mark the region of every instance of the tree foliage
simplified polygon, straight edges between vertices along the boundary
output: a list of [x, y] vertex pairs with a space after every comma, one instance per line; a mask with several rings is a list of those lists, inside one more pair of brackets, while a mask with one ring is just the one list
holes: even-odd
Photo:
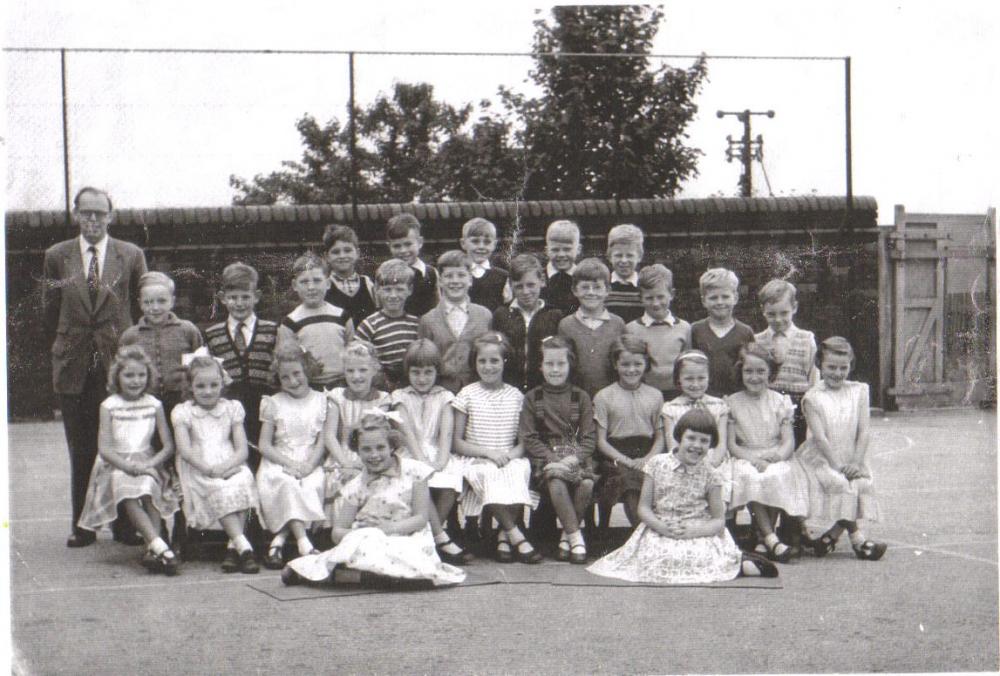
[[[450, 200], [618, 198], [672, 196], [685, 180], [695, 175], [699, 150], [685, 145], [685, 130], [697, 111], [694, 99], [708, 74], [704, 57], [685, 70], [661, 64], [651, 69], [649, 55], [664, 13], [658, 6], [565, 6], [552, 9], [552, 18], [535, 20], [535, 68], [528, 74], [542, 93], [533, 99], [505, 87], [498, 88], [503, 112], [495, 112], [487, 101], [457, 108], [434, 98], [432, 85], [396, 83], [390, 96], [380, 95], [367, 109], [356, 108], [358, 176], [355, 196], [359, 202], [397, 202]], [[304, 147], [301, 160], [283, 162], [280, 170], [248, 180], [231, 175], [235, 204], [310, 203], [346, 203], [352, 201], [348, 126], [335, 118], [323, 125], [308, 114], [296, 122]], [[576, 57], [571, 54], [608, 55], [601, 57]]]

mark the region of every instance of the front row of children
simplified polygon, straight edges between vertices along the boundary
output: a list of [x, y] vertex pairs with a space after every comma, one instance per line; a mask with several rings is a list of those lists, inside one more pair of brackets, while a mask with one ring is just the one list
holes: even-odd
[[[707, 394], [709, 359], [699, 350], [681, 353], [672, 374], [681, 395], [664, 405], [660, 391], [641, 381], [652, 360], [642, 338], [626, 334], [614, 342], [610, 360], [618, 378], [594, 397], [569, 382], [578, 357], [569, 340], [557, 336], [542, 341], [542, 384], [525, 394], [502, 380], [511, 345], [501, 333], [489, 332], [472, 341], [468, 360], [477, 379], [454, 396], [437, 383], [442, 355], [431, 340], [418, 339], [404, 353], [404, 370], [411, 384], [388, 394], [373, 387], [380, 365], [372, 345], [351, 341], [343, 352], [346, 385], [324, 393], [308, 386], [315, 363], [301, 346], [286, 345], [276, 352], [270, 371], [280, 391], [261, 400], [259, 449], [263, 457], [254, 480], [248, 467], [243, 405], [221, 397], [227, 374], [216, 359], [196, 356], [184, 370], [189, 399], [172, 410], [173, 436], [160, 402], [148, 392], [157, 373], [141, 346], [121, 347], [109, 375], [110, 396], [101, 406], [99, 462], [94, 467], [81, 526], [95, 530], [114, 520], [119, 502], [148, 545], [142, 565], [172, 575], [178, 572], [178, 559], [161, 536], [161, 519], [176, 513], [182, 494], [191, 527], [222, 527], [230, 540], [222, 570], [256, 573], [259, 565], [243, 530], [249, 509], [259, 509], [265, 528], [274, 534], [263, 561], [269, 568], [282, 568], [285, 542], [291, 535], [299, 556], [286, 567], [284, 581], [323, 580], [344, 567], [384, 576], [449, 584], [461, 581], [470, 556], [451, 540], [442, 527], [457, 499], [466, 516], [487, 512], [500, 523], [496, 559], [536, 564], [542, 557], [519, 527], [519, 517], [543, 495], [551, 501], [561, 526], [558, 559], [583, 564], [588, 559], [581, 523], [594, 495], [605, 506], [624, 498], [628, 519], [638, 526], [626, 544], [589, 567], [596, 574], [643, 582], [676, 583], [722, 581], [740, 575], [778, 575], [772, 561], [787, 562], [801, 544], [824, 556], [846, 529], [857, 558], [878, 560], [886, 547], [865, 537], [864, 520], [878, 516], [868, 464], [868, 386], [847, 380], [854, 359], [850, 344], [838, 336], [823, 341], [816, 357], [822, 380], [802, 397], [809, 437], [793, 456], [792, 401], [769, 387], [777, 368], [770, 352], [754, 342], [741, 348], [736, 366], [744, 389], [722, 400]], [[762, 554], [740, 552], [724, 524], [728, 515], [746, 505], [761, 536]], [[312, 545], [311, 532], [324, 525], [331, 528], [335, 548], [322, 554]], [[781, 518], [795, 524], [800, 540], [793, 545], [779, 541], [774, 523]], [[812, 541], [801, 523], [807, 516], [835, 524]], [[166, 466], [176, 443], [180, 487], [173, 485]], [[160, 436], [160, 450], [153, 451], [153, 434]]]

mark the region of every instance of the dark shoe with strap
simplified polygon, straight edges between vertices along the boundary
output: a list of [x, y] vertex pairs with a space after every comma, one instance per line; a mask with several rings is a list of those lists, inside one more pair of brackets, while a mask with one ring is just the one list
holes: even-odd
[[227, 548], [221, 565], [221, 569], [223, 573], [236, 573], [240, 568], [240, 556], [234, 548]]
[[69, 548], [82, 548], [93, 544], [96, 540], [96, 534], [89, 531], [78, 530], [72, 533], [66, 541], [66, 546]]
[[859, 545], [853, 547], [855, 553], [858, 559], [864, 560], [877, 561], [885, 554], [888, 546], [884, 543], [878, 543], [870, 540], [866, 540]]
[[241, 553], [238, 560], [240, 572], [244, 574], [258, 574], [260, 569], [252, 549], [248, 549]]
[[283, 547], [273, 546], [269, 548], [263, 562], [264, 566], [269, 569], [276, 570], [281, 570], [284, 566], [283, 551]]
[[[474, 557], [470, 552], [466, 551], [449, 539], [445, 542], [436, 544], [436, 550], [439, 557], [443, 562], [453, 565], [460, 566], [467, 565], [473, 561]], [[445, 549], [450, 545], [457, 549], [457, 552], [449, 552]]]

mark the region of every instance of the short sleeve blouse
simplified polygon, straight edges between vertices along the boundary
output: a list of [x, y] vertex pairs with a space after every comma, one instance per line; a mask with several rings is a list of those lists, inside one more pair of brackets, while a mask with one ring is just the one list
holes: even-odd
[[496, 389], [485, 388], [479, 381], [463, 388], [452, 402], [453, 408], [467, 416], [464, 439], [468, 442], [486, 447], [493, 450], [506, 450], [511, 448], [516, 441], [523, 396], [518, 389], [506, 384]]
[[357, 510], [352, 527], [356, 528], [375, 526], [386, 523], [401, 521], [412, 516], [413, 487], [415, 482], [424, 481], [433, 471], [428, 465], [408, 458], [401, 458], [396, 455], [396, 473], [372, 475], [365, 470], [348, 482], [342, 489], [340, 495], [345, 503], [354, 506]]
[[673, 453], [657, 455], [648, 460], [644, 466], [644, 472], [653, 479], [653, 511], [660, 519], [703, 520], [711, 517], [708, 500], [708, 495], [711, 488], [721, 486], [723, 482], [718, 472], [703, 462], [693, 467], [682, 464]]
[[606, 429], [609, 438], [619, 438], [635, 436], [653, 437], [656, 430], [661, 428], [660, 412], [663, 406], [663, 398], [660, 391], [642, 382], [637, 389], [627, 390], [618, 383], [614, 383], [598, 391], [594, 399], [594, 418], [598, 425]]

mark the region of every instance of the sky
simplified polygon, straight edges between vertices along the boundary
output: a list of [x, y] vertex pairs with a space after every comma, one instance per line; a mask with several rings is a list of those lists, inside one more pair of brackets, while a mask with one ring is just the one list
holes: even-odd
[[[702, 2], [680, 0], [663, 3], [666, 16], [653, 51], [661, 54], [851, 56], [854, 194], [876, 197], [882, 222], [891, 222], [894, 203], [906, 205], [907, 211], [981, 213], [997, 202], [999, 142], [994, 114], [999, 83], [996, 43], [999, 12], [991, 2]], [[344, 120], [348, 91], [346, 55], [103, 54], [70, 52], [66, 59], [72, 189], [88, 184], [106, 187], [121, 207], [224, 206], [232, 200], [228, 176], [267, 173], [302, 154], [294, 122], [304, 113]], [[525, 2], [358, 3], [178, 0], [172, 3], [112, 0], [99, 3], [16, 0], [7, 3], [5, 47], [382, 50], [528, 52], [531, 47], [536, 6]], [[703, 150], [698, 177], [686, 183], [681, 196], [735, 195], [740, 168], [725, 159], [726, 135], [740, 136], [742, 126], [733, 118], [717, 119], [716, 110], [775, 110], [774, 119], [754, 118], [753, 135], [764, 135], [764, 168], [754, 168], [755, 194], [796, 194], [845, 194], [844, 61], [735, 61], [710, 59], [708, 82], [698, 97], [699, 116], [688, 128], [688, 143]], [[59, 53], [6, 53], [6, 209], [61, 208], [64, 201]], [[455, 105], [493, 97], [500, 84], [531, 93], [529, 57], [357, 56], [356, 96], [363, 105], [399, 81], [432, 83], [437, 97]], [[668, 60], [668, 64], [687, 67], [691, 58]]]

